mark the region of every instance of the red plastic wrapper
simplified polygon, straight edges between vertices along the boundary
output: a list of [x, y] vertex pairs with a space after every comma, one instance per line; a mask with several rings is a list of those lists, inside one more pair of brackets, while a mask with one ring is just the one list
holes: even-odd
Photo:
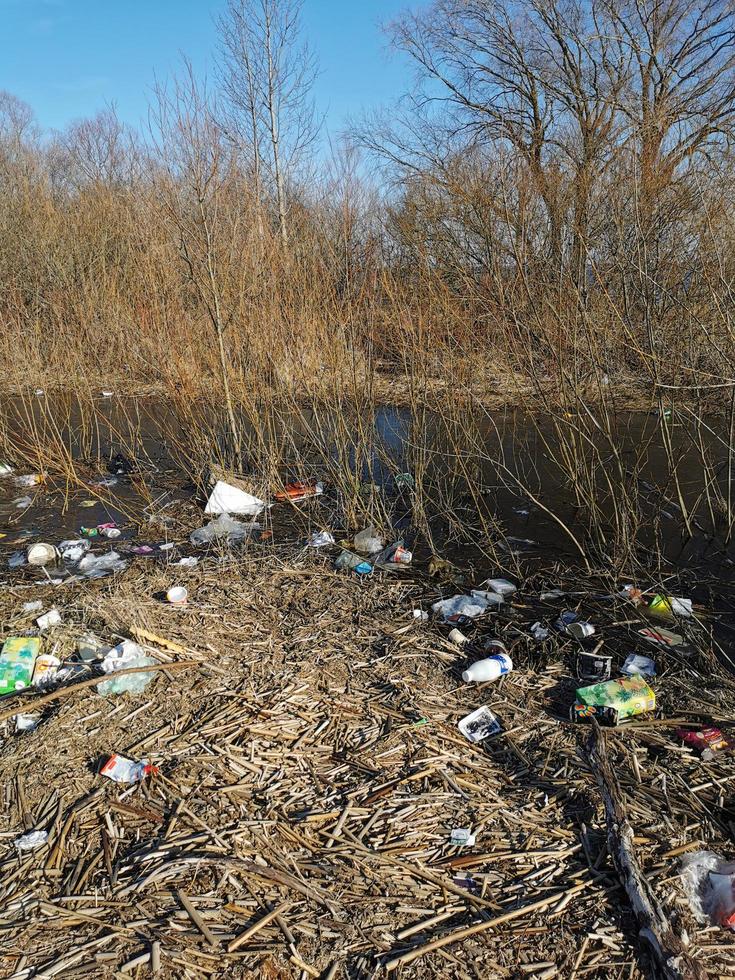
[[713, 727], [708, 727], [698, 730], [677, 729], [677, 733], [684, 743], [699, 751], [703, 759], [708, 760], [714, 757], [716, 752], [733, 747], [732, 740], [725, 736], [720, 729]]

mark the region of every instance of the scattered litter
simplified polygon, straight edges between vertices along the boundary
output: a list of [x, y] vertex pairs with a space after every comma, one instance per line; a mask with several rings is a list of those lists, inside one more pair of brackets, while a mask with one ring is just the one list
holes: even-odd
[[224, 541], [229, 545], [235, 545], [240, 543], [261, 526], [254, 522], [246, 524], [231, 518], [225, 513], [223, 514], [205, 526], [192, 532], [189, 539], [192, 545], [199, 546], [210, 544], [216, 541]]
[[469, 644], [469, 638], [458, 629], [454, 627], [450, 632], [448, 636], [449, 641], [457, 646], [462, 647]]
[[263, 501], [240, 488], [222, 481], [218, 480], [206, 504], [205, 513], [209, 515], [217, 515], [236, 514], [255, 517], [261, 513], [265, 506]]
[[78, 569], [81, 574], [90, 579], [95, 579], [100, 578], [112, 573], [117, 573], [122, 571], [127, 567], [127, 563], [116, 551], [110, 551], [109, 553], [99, 556], [88, 554], [79, 562]]
[[[117, 671], [143, 666], [154, 666], [158, 661], [146, 655], [138, 644], [130, 640], [125, 640], [109, 651], [102, 662], [101, 669], [106, 674], [113, 674]], [[98, 692], [104, 696], [126, 692], [139, 693], [143, 691], [153, 679], [154, 673], [149, 671], [140, 673], [129, 674], [118, 678], [113, 677], [108, 680], [102, 681], [97, 685]]]
[[651, 602], [648, 608], [652, 614], [669, 618], [673, 618], [677, 616], [684, 618], [690, 618], [693, 613], [693, 609], [692, 600], [685, 598], [673, 597], [661, 595], [656, 595]]
[[188, 590], [184, 587], [176, 586], [168, 589], [166, 595], [167, 600], [171, 605], [180, 606], [186, 605], [188, 598]]
[[150, 773], [156, 771], [154, 766], [145, 761], [136, 762], [118, 754], [112, 754], [100, 769], [100, 775], [105, 776], [115, 782], [125, 784], [140, 782]]
[[411, 490], [415, 489], [415, 481], [413, 476], [410, 472], [405, 472], [394, 475], [394, 482], [397, 488], [405, 487]]
[[274, 494], [276, 500], [281, 501], [299, 502], [310, 497], [321, 495], [324, 488], [322, 482], [312, 481], [296, 481], [285, 485], [284, 490]]
[[626, 719], [655, 709], [656, 701], [655, 694], [642, 677], [636, 674], [630, 677], [613, 680], [578, 689], [576, 693], [576, 700], [570, 711], [571, 721], [589, 721], [593, 716], [602, 724], [615, 726]]
[[640, 635], [652, 642], [664, 646], [672, 647], [681, 645], [685, 642], [682, 636], [664, 628], [657, 628], [647, 627], [638, 631]]
[[360, 556], [344, 549], [335, 561], [335, 568], [338, 570], [349, 570], [361, 575], [365, 575], [370, 574], [373, 570], [372, 564]]
[[24, 552], [16, 551], [9, 556], [7, 564], [10, 569], [15, 569], [26, 565], [26, 555]]
[[5, 463], [0, 463], [0, 477], [5, 477], [11, 475], [14, 471], [13, 467], [9, 464]]
[[13, 478], [14, 485], [20, 487], [31, 487], [39, 485], [43, 482], [44, 477], [40, 474], [29, 474], [18, 476]]
[[41, 631], [60, 624], [62, 623], [62, 616], [56, 608], [52, 608], [49, 612], [37, 618], [36, 623]]
[[175, 542], [170, 542], [168, 543], [164, 543], [159, 545], [159, 551], [166, 552], [175, 549]]
[[566, 625], [565, 630], [566, 633], [576, 639], [581, 640], [589, 637], [595, 634], [596, 630], [593, 624], [586, 622], [573, 622]]
[[114, 393], [113, 391], [106, 390], [102, 390], [101, 393], [101, 397], [105, 398], [109, 398], [113, 397]]
[[708, 851], [700, 851], [682, 856], [682, 867], [681, 876], [683, 888], [695, 916], [701, 925], [709, 922], [731, 930], [735, 930], [735, 862], [723, 860], [719, 855]]
[[47, 831], [33, 830], [21, 836], [14, 841], [14, 845], [17, 850], [21, 852], [32, 851], [46, 844], [49, 836]]
[[465, 683], [482, 683], [496, 680], [512, 671], [513, 667], [512, 659], [506, 654], [501, 653], [471, 664], [462, 674], [462, 678]]
[[335, 537], [328, 531], [313, 532], [307, 543], [307, 546], [313, 548], [317, 549], [335, 544]]
[[557, 599], [564, 598], [566, 594], [565, 592], [559, 589], [556, 589], [541, 593], [539, 597], [541, 601], [553, 601]]
[[33, 502], [31, 496], [26, 496], [17, 498], [13, 501], [13, 505], [18, 509], [26, 509], [30, 507]]
[[40, 611], [43, 607], [43, 604], [42, 600], [35, 600], [23, 604], [22, 608], [24, 612], [29, 613]]
[[612, 657], [604, 655], [582, 651], [577, 655], [576, 670], [577, 677], [580, 681], [593, 684], [604, 682], [610, 679], [612, 667]]
[[469, 595], [459, 594], [447, 599], [441, 600], [432, 605], [432, 610], [436, 613], [442, 615], [446, 622], [451, 616], [466, 616], [472, 619], [479, 617], [490, 608], [497, 607], [505, 603], [502, 595], [492, 592], [487, 592], [473, 589]]
[[498, 579], [487, 579], [481, 584], [493, 592], [504, 596], [511, 595], [517, 591], [517, 586], [509, 580], [500, 578]]
[[398, 541], [389, 545], [376, 555], [374, 561], [376, 565], [391, 564], [411, 564], [413, 557], [412, 552], [405, 548], [403, 541]]
[[639, 674], [645, 677], [654, 677], [656, 674], [655, 662], [650, 658], [636, 654], [629, 654], [621, 668], [621, 672], [628, 675]]
[[385, 544], [384, 538], [380, 535], [375, 527], [371, 525], [357, 533], [354, 539], [354, 547], [356, 551], [362, 554], [373, 555], [383, 551]]
[[677, 734], [685, 744], [697, 750], [704, 761], [711, 761], [718, 752], [735, 748], [735, 742], [730, 738], [724, 735], [719, 728], [711, 727], [706, 727], [696, 731], [681, 728], [677, 730]]
[[498, 719], [487, 706], [482, 706], [460, 720], [458, 724], [458, 729], [470, 742], [477, 743], [501, 732], [502, 728]]
[[31, 684], [35, 662], [39, 654], [41, 642], [38, 637], [10, 637], [5, 640], [0, 655], [0, 695], [28, 688]]
[[154, 553], [154, 548], [148, 545], [139, 545], [135, 546], [131, 549], [134, 554], [139, 555], [149, 555]]
[[199, 559], [195, 556], [188, 557], [183, 557], [173, 564], [181, 567], [192, 568], [197, 566]]
[[36, 659], [32, 682], [33, 687], [42, 690], [52, 688], [57, 683], [57, 675], [62, 661], [57, 657], [51, 654], [42, 654]]
[[80, 529], [80, 534], [85, 538], [93, 538], [98, 536], [99, 532], [97, 527], [88, 527], [82, 526]]
[[636, 606], [640, 605], [643, 601], [643, 592], [638, 588], [630, 584], [624, 586], [619, 595], [622, 598], [629, 600]]
[[450, 838], [450, 843], [454, 846], [463, 847], [467, 846], [468, 847], [474, 846], [476, 838], [476, 835], [466, 828], [456, 828], [451, 831]]
[[42, 716], [40, 714], [30, 713], [18, 713], [15, 717], [15, 723], [16, 731], [20, 733], [33, 731], [39, 724]]
[[530, 628], [531, 634], [536, 641], [541, 642], [547, 640], [550, 635], [550, 630], [537, 621]]
[[428, 621], [429, 617], [429, 613], [422, 609], [414, 608], [412, 611], [413, 618], [420, 621]]
[[111, 647], [105, 644], [97, 637], [91, 634], [78, 638], [76, 643], [77, 647], [77, 654], [80, 660], [84, 663], [90, 663], [101, 660], [110, 652]]
[[29, 565], [38, 566], [44, 566], [58, 560], [59, 553], [53, 545], [42, 543], [37, 543], [29, 547], [27, 554], [27, 561]]
[[90, 541], [83, 539], [73, 539], [62, 541], [59, 546], [59, 551], [62, 559], [71, 563], [78, 563], [90, 549]]

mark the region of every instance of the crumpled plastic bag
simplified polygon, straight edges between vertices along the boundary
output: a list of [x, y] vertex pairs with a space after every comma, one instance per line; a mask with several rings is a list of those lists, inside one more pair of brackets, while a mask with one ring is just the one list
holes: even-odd
[[58, 549], [63, 560], [72, 563], [79, 562], [87, 553], [90, 549], [90, 543], [88, 539], [71, 539], [62, 541], [59, 545]]
[[189, 539], [193, 546], [202, 546], [223, 540], [229, 545], [235, 545], [240, 543], [254, 531], [259, 530], [260, 526], [256, 521], [248, 524], [232, 519], [227, 514], [223, 514], [207, 525], [192, 532]]
[[505, 601], [501, 594], [479, 590], [472, 590], [470, 594], [459, 594], [447, 599], [441, 600], [432, 605], [432, 610], [436, 613], [441, 614], [445, 620], [454, 615], [462, 615], [475, 618], [483, 614], [488, 608], [501, 606]]
[[362, 554], [376, 554], [384, 549], [385, 545], [385, 541], [374, 526], [372, 525], [357, 533], [354, 538], [354, 547], [356, 551]]
[[265, 502], [239, 488], [218, 479], [206, 505], [204, 513], [213, 515], [222, 514], [238, 514], [255, 517], [261, 513], [265, 506]]
[[718, 854], [708, 851], [698, 851], [683, 856], [681, 860], [682, 869], [680, 875], [682, 885], [695, 917], [701, 925], [710, 922], [735, 931], [735, 862], [726, 862]]
[[49, 836], [47, 831], [33, 830], [21, 836], [14, 841], [14, 845], [17, 850], [21, 852], [34, 850], [46, 844]]
[[307, 543], [307, 546], [316, 549], [329, 546], [335, 544], [335, 537], [328, 531], [313, 532]]
[[86, 577], [90, 579], [96, 579], [112, 573], [117, 573], [127, 569], [127, 563], [116, 551], [111, 551], [105, 555], [97, 556], [91, 553], [82, 558], [78, 565], [78, 571]]
[[[153, 666], [159, 662], [155, 659], [146, 655], [141, 647], [133, 641], [125, 640], [107, 653], [101, 664], [102, 671], [106, 674], [113, 674], [118, 671], [140, 666]], [[145, 689], [154, 677], [154, 672], [145, 672], [129, 674], [118, 678], [112, 677], [108, 680], [102, 681], [97, 685], [98, 692], [104, 696], [126, 692], [139, 693]]]

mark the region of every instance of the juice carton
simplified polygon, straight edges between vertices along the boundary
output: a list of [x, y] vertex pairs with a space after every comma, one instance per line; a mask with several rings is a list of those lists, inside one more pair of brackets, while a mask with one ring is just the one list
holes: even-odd
[[601, 716], [598, 720], [608, 724], [615, 724], [634, 716], [654, 709], [656, 703], [655, 694], [640, 674], [613, 680], [578, 689], [576, 693], [576, 702], [572, 709], [574, 720], [585, 720], [593, 716]]
[[35, 663], [40, 650], [41, 640], [37, 637], [11, 637], [6, 640], [0, 653], [0, 695], [27, 688], [31, 685]]

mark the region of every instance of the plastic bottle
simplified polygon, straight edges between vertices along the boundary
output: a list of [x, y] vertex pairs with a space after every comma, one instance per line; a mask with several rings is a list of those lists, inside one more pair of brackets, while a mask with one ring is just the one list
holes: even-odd
[[339, 570], [347, 570], [354, 571], [359, 574], [369, 574], [373, 569], [372, 564], [360, 556], [345, 550], [338, 556], [335, 562], [335, 568]]
[[500, 654], [476, 662], [463, 672], [462, 677], [466, 683], [479, 683], [496, 680], [513, 670], [513, 664], [511, 658], [505, 654]]

